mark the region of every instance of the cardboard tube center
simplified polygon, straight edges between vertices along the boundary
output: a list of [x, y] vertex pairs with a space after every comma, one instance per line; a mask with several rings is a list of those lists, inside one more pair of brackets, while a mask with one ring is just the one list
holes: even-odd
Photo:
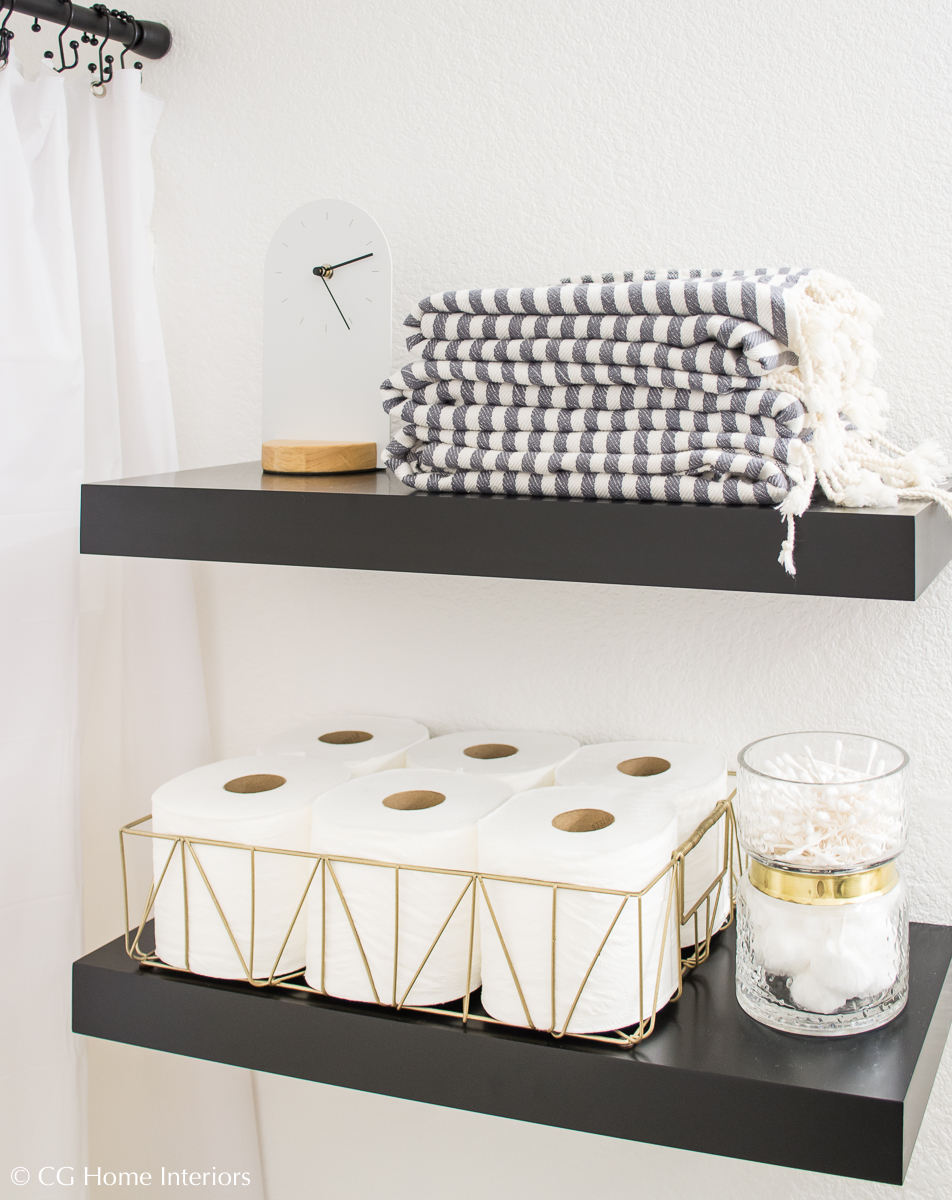
[[479, 744], [465, 748], [463, 752], [467, 757], [483, 760], [490, 760], [510, 757], [518, 752], [518, 748], [507, 744]]
[[648, 777], [658, 775], [670, 769], [670, 762], [660, 757], [647, 756], [628, 759], [617, 764], [617, 771], [632, 777]]
[[339, 730], [325, 733], [319, 736], [318, 740], [322, 743], [336, 745], [346, 745], [357, 744], [372, 740], [373, 736], [370, 732], [355, 730]]
[[406, 811], [429, 809], [444, 802], [446, 798], [444, 794], [434, 791], [422, 790], [409, 790], [391, 794], [383, 799], [382, 804], [391, 809]]
[[564, 812], [553, 818], [551, 823], [554, 828], [566, 832], [590, 832], [605, 828], [614, 823], [615, 818], [611, 813], [598, 809], [578, 809]]
[[235, 793], [248, 794], [264, 792], [278, 788], [286, 783], [286, 778], [275, 774], [253, 774], [231, 779], [223, 785], [224, 790]]

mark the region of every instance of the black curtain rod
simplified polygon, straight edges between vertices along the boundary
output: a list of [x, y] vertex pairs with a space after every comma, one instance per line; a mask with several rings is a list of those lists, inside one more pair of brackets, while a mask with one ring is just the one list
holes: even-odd
[[[108, 27], [109, 38], [126, 46], [145, 58], [160, 59], [169, 51], [172, 39], [170, 30], [160, 23], [140, 20], [133, 21], [111, 16], [107, 19], [90, 9], [73, 5], [69, 26], [105, 39]], [[65, 0], [12, 0], [13, 10], [47, 21], [55, 28], [61, 28], [70, 10]], [[0, 0], [0, 10], [9, 8], [11, 0]]]

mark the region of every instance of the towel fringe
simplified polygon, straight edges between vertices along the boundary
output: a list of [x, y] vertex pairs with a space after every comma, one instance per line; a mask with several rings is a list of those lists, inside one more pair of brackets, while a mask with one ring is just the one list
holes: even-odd
[[[875, 433], [865, 436], [850, 430], [845, 435], [843, 448], [835, 463], [825, 468], [814, 461], [809, 469], [828, 499], [838, 506], [853, 508], [878, 507], [893, 507], [902, 500], [922, 500], [936, 502], [952, 519], [952, 493], [938, 486], [948, 478], [949, 463], [934, 438], [924, 442], [913, 451], [909, 451]], [[787, 524], [787, 537], [782, 543], [778, 561], [791, 576], [797, 575], [794, 560], [795, 519], [809, 507], [809, 501], [802, 505], [802, 491], [808, 485], [800, 485], [777, 507]]]
[[[871, 384], [877, 356], [872, 344], [872, 329], [882, 312], [877, 305], [845, 281], [825, 271], [811, 271], [792, 304], [789, 345], [799, 356], [798, 368], [784, 372], [783, 387], [793, 391], [793, 376], [800, 378], [802, 402], [812, 418], [813, 438], [803, 445], [812, 463], [811, 473], [828, 499], [839, 507], [894, 507], [901, 499], [935, 500], [952, 518], [952, 495], [939, 486], [948, 478], [949, 464], [937, 441], [929, 439], [911, 452], [884, 437], [889, 404], [884, 392]], [[792, 496], [779, 507], [787, 522], [788, 534], [778, 559], [791, 576], [796, 573], [793, 563], [793, 517], [799, 514]]]
[[786, 517], [787, 531], [787, 538], [781, 543], [781, 551], [777, 561], [783, 566], [788, 575], [796, 577], [796, 568], [793, 556], [794, 552], [796, 529], [794, 516], [791, 514]]

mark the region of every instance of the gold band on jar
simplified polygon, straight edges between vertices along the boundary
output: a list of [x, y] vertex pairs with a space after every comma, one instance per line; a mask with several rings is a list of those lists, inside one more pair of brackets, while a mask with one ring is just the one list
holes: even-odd
[[898, 872], [894, 861], [873, 869], [850, 874], [814, 874], [766, 866], [752, 858], [749, 864], [749, 878], [752, 885], [761, 892], [776, 899], [800, 904], [819, 905], [833, 905], [854, 903], [887, 893], [898, 883]]

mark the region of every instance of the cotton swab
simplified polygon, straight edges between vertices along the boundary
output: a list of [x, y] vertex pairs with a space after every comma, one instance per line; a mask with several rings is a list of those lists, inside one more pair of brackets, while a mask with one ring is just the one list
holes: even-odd
[[765, 770], [775, 777], [746, 773], [738, 814], [744, 842], [751, 852], [799, 868], [849, 869], [860, 864], [885, 861], [900, 851], [906, 837], [902, 779], [896, 775], [885, 775], [885, 759], [875, 760], [881, 747], [874, 741], [864, 773], [849, 767], [843, 762], [844, 742], [835, 741], [832, 763], [818, 758], [809, 745], [797, 756], [786, 750], [765, 764]]

